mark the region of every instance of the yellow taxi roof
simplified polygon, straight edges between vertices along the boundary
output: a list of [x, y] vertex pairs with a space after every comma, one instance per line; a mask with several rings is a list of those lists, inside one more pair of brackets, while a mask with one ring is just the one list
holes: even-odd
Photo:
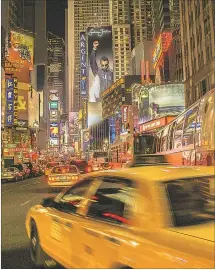
[[176, 179], [186, 178], [193, 177], [201, 177], [205, 176], [214, 175], [215, 170], [213, 166], [201, 167], [178, 167], [162, 165], [163, 166], [150, 166], [134, 167], [126, 168], [118, 170], [103, 171], [97, 172], [92, 173], [92, 175], [97, 176], [115, 176], [133, 179], [133, 180], [138, 181], [144, 180], [151, 181], [168, 181]]

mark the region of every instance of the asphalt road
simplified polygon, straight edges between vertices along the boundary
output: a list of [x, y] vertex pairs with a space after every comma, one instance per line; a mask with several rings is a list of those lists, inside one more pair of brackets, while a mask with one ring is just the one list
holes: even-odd
[[26, 233], [25, 226], [25, 220], [26, 214], [30, 207], [42, 201], [42, 198], [49, 196], [48, 186], [45, 180], [44, 176], [35, 178], [27, 179], [23, 181], [1, 184], [1, 247], [2, 251], [1, 260], [1, 269], [27, 269], [32, 268], [29, 253], [29, 240]]

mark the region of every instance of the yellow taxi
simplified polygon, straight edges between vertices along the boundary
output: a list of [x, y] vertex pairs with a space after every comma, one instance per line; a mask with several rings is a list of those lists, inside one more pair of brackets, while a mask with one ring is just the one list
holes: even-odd
[[47, 164], [45, 168], [45, 176], [48, 177], [48, 176], [51, 172], [54, 167], [60, 165], [60, 162], [51, 162], [47, 163]]
[[49, 197], [43, 200], [42, 204], [33, 206], [28, 213], [26, 219], [26, 227], [28, 236], [30, 240], [30, 251], [32, 262], [38, 266], [46, 264], [48, 259], [56, 262], [66, 268], [214, 268], [215, 262], [215, 228], [214, 224], [215, 188], [214, 167], [208, 167], [173, 167], [164, 165], [160, 166], [129, 168], [121, 170], [100, 171], [86, 175], [79, 181], [72, 186], [65, 189], [54, 198]]
[[71, 186], [73, 183], [78, 181], [80, 177], [80, 173], [76, 166], [72, 165], [58, 165], [60, 166], [55, 166], [50, 173], [48, 177], [48, 184], [51, 191], [61, 188], [68, 187], [66, 186]]

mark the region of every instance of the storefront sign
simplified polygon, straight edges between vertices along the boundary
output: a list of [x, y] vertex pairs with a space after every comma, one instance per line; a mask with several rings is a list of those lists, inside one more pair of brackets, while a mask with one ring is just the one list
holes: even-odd
[[81, 95], [82, 98], [86, 98], [87, 92], [87, 62], [86, 45], [86, 36], [85, 32], [81, 32], [80, 35], [80, 47], [81, 65], [81, 79], [80, 83]]
[[128, 112], [129, 106], [128, 105], [124, 105], [123, 107], [122, 105], [122, 122], [124, 123], [128, 122]]
[[141, 124], [140, 127], [140, 132], [142, 132], [158, 128], [164, 126], [165, 126], [166, 122], [166, 118], [165, 117], [163, 118], [151, 121], [147, 123]]

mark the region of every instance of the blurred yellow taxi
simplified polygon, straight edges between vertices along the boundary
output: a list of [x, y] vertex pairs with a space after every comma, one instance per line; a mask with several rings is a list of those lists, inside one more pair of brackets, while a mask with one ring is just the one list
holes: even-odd
[[60, 165], [60, 162], [50, 162], [49, 164], [48, 162], [45, 168], [45, 176], [47, 177], [50, 173], [54, 167]]
[[52, 191], [56, 189], [63, 188], [69, 186], [71, 186], [73, 183], [78, 181], [80, 177], [80, 175], [79, 171], [76, 166], [72, 165], [60, 165], [54, 167], [48, 176], [48, 184], [50, 188]]
[[86, 175], [79, 181], [72, 186], [64, 190], [54, 198], [46, 198], [41, 205], [37, 205], [31, 208], [26, 217], [26, 227], [28, 236], [30, 240], [30, 252], [33, 263], [38, 266], [46, 264], [47, 257], [67, 268], [214, 268], [215, 252], [214, 200], [215, 196], [214, 167], [188, 168], [173, 167], [165, 165], [148, 167], [128, 168], [122, 170], [97, 172]]

